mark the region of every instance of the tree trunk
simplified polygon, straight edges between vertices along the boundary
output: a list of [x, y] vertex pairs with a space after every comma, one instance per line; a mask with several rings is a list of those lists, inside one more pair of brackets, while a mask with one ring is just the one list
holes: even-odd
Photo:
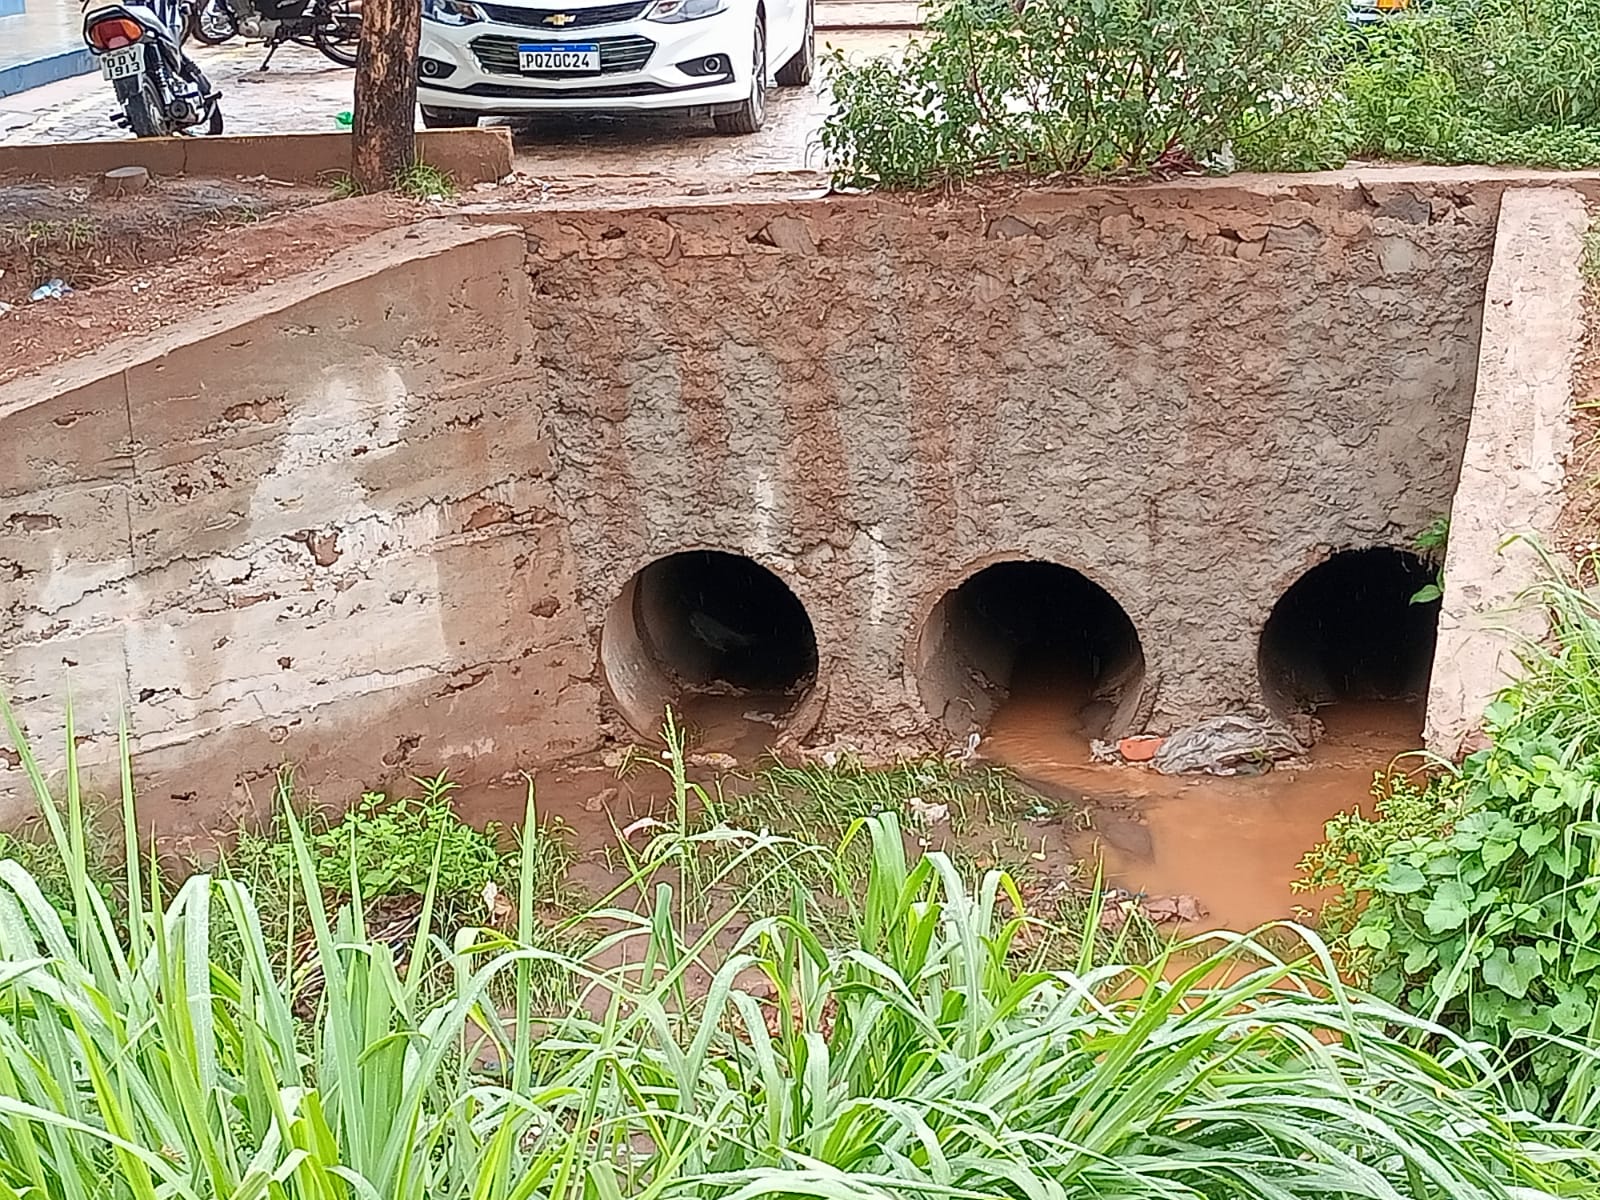
[[360, 56], [356, 72], [353, 115], [353, 181], [364, 192], [382, 192], [393, 187], [397, 178], [414, 164], [416, 154], [415, 117], [421, 12], [421, 0], [361, 0]]

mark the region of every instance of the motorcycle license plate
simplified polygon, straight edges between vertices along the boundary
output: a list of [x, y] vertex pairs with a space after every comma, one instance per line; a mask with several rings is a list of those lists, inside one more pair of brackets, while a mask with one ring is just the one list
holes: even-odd
[[573, 44], [557, 45], [523, 44], [518, 46], [520, 61], [520, 68], [523, 73], [593, 74], [600, 71], [600, 57], [598, 44]]
[[101, 72], [104, 78], [111, 80], [134, 77], [142, 73], [143, 63], [143, 48], [138, 46], [104, 52], [100, 59]]

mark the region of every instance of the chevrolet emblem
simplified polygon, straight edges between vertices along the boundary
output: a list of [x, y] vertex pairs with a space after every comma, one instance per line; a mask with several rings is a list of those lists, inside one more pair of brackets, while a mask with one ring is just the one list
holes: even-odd
[[559, 27], [573, 23], [577, 18], [571, 14], [559, 13], [554, 13], [544, 18], [544, 23], [550, 25]]

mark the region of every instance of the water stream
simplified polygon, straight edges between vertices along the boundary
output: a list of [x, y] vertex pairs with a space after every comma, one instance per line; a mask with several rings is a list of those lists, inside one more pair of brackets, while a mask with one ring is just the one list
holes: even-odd
[[1207, 926], [1245, 929], [1292, 914], [1296, 903], [1315, 904], [1290, 892], [1299, 858], [1322, 837], [1324, 823], [1335, 813], [1369, 805], [1373, 774], [1421, 743], [1421, 707], [1402, 703], [1346, 704], [1321, 710], [1325, 731], [1305, 770], [1277, 770], [1255, 777], [1164, 776], [1150, 769], [1092, 764], [1079, 717], [1083, 696], [1068, 685], [1020, 681], [993, 719], [979, 751], [988, 759], [1006, 766], [1036, 790], [1086, 806], [1091, 830], [1074, 838], [1074, 849], [1086, 857], [1101, 855], [1109, 882], [1135, 893], [1196, 896], [1208, 911]]

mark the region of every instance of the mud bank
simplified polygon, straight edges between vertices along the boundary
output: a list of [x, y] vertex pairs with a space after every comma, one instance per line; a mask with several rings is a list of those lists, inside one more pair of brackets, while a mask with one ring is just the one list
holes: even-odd
[[[1296, 583], [1340, 552], [1400, 548], [1451, 505], [1473, 401], [1483, 296], [1504, 183], [1411, 177], [1383, 182], [1339, 181], [1090, 189], [944, 204], [874, 198], [644, 209], [496, 212], [493, 227], [438, 221], [372, 239], [339, 266], [265, 288], [190, 325], [114, 347], [0, 388], [0, 678], [41, 737], [55, 737], [70, 682], [87, 759], [107, 759], [125, 703], [146, 781], [146, 818], [169, 832], [216, 827], [267, 803], [266, 778], [286, 760], [333, 796], [421, 764], [472, 780], [542, 766], [648, 729], [659, 706], [756, 686], [766, 735], [894, 748], [944, 746], [985, 725], [1008, 696], [1018, 665], [1050, 661], [1082, 690], [1081, 719], [1102, 733], [1175, 724], [1249, 700], [1289, 707], [1341, 698], [1324, 662], [1262, 641], [1270, 615]], [[19, 774], [0, 761], [0, 792], [21, 810]]]

